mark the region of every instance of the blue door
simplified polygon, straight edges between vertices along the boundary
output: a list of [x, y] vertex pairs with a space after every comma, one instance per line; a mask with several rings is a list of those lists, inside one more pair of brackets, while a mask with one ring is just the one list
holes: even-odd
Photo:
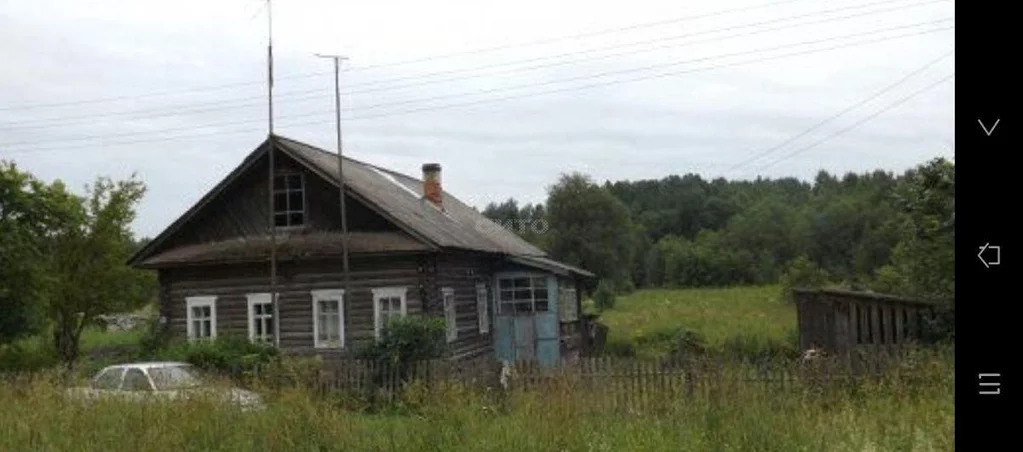
[[553, 366], [559, 361], [560, 347], [557, 313], [557, 280], [553, 276], [533, 273], [508, 273], [497, 275], [494, 294], [495, 305], [495, 347], [497, 358], [503, 361], [536, 361], [544, 366]]

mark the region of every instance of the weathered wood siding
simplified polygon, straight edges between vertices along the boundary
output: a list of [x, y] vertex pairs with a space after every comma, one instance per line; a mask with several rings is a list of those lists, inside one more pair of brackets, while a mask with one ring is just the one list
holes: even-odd
[[456, 315], [456, 322], [458, 333], [456, 340], [448, 344], [449, 352], [453, 359], [462, 359], [479, 356], [493, 352], [493, 318], [489, 319], [491, 327], [487, 333], [481, 334], [479, 330], [479, 313], [477, 307], [476, 283], [484, 283], [488, 287], [488, 312], [491, 316], [494, 311], [492, 280], [492, 259], [480, 254], [447, 252], [434, 255], [428, 287], [428, 313], [444, 318], [441, 290], [445, 288], [452, 288], [454, 292]]
[[[576, 282], [573, 278], [563, 277], [558, 277], [559, 293], [559, 319], [560, 341], [561, 351], [560, 355], [562, 359], [571, 361], [577, 359], [580, 355], [581, 350], [583, 346], [583, 328], [581, 318], [582, 311], [581, 306], [581, 295]], [[560, 313], [565, 311], [561, 305], [570, 304], [574, 305], [575, 318], [570, 320], [563, 317]], [[574, 289], [575, 297], [571, 299], [564, 299], [560, 298], [561, 294], [565, 293], [564, 289]]]
[[861, 347], [890, 347], [919, 342], [922, 337], [922, 326], [926, 319], [934, 315], [934, 306], [926, 303], [880, 294], [832, 290], [797, 290], [794, 294], [797, 307], [797, 321], [799, 332], [799, 343], [802, 350], [818, 347], [837, 352], [844, 352]]
[[[178, 231], [174, 238], [161, 246], [160, 250], [191, 244], [219, 241], [234, 238], [266, 235], [268, 218], [267, 177], [267, 160], [264, 156], [247, 172], [209, 204], [206, 208]], [[296, 231], [340, 230], [340, 210], [338, 189], [285, 155], [279, 154], [275, 162], [278, 172], [298, 172], [304, 174], [306, 213], [306, 225]], [[396, 231], [398, 228], [354, 198], [346, 196], [346, 207], [349, 229], [353, 231]]]
[[[248, 337], [247, 293], [269, 293], [269, 265], [240, 264], [169, 269], [160, 270], [161, 294], [161, 314], [167, 318], [167, 326], [174, 337], [186, 338], [186, 324], [185, 299], [191, 296], [216, 296], [217, 337], [230, 334]], [[407, 287], [407, 311], [410, 316], [420, 314], [422, 310], [421, 284], [425, 283], [426, 275], [418, 270], [423, 267], [424, 257], [415, 255], [382, 257], [360, 257], [351, 259], [350, 291], [346, 293], [345, 352], [357, 351], [374, 341], [372, 288], [398, 286]], [[277, 290], [279, 294], [281, 347], [290, 352], [307, 353], [316, 352], [327, 356], [341, 354], [340, 350], [314, 349], [311, 290], [342, 288], [341, 261], [325, 261], [281, 262], [278, 266]]]

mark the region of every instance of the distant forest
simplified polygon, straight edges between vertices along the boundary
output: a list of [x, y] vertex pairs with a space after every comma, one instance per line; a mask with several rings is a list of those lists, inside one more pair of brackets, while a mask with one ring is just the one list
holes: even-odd
[[880, 170], [868, 173], [838, 175], [820, 171], [812, 183], [792, 178], [730, 181], [722, 178], [707, 180], [696, 174], [674, 175], [657, 180], [624, 181], [597, 183], [581, 173], [564, 175], [548, 191], [548, 198], [544, 204], [519, 205], [514, 199], [488, 205], [482, 212], [550, 253], [554, 257], [591, 270], [623, 292], [636, 287], [685, 287], [772, 283], [813, 286], [836, 285], [947, 300], [954, 296], [954, 163], [937, 158], [898, 175]]

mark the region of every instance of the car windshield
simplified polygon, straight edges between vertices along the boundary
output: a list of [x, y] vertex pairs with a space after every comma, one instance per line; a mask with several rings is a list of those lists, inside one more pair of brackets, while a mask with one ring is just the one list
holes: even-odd
[[198, 387], [201, 383], [195, 371], [191, 366], [185, 365], [174, 365], [176, 366], [154, 367], [149, 369], [149, 374], [157, 390], [163, 390], [182, 389]]

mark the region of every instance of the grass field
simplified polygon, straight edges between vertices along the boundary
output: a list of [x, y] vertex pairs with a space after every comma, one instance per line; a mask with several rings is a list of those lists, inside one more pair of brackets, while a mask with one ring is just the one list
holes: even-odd
[[[831, 386], [797, 382], [781, 389], [741, 380], [701, 379], [693, 396], [662, 393], [648, 412], [594, 410], [594, 398], [616, 398], [619, 387], [583, 389], [565, 384], [524, 392], [478, 391], [455, 385], [408, 388], [399, 403], [365, 411], [366, 405], [343, 397], [317, 395], [300, 388], [258, 389], [267, 402], [267, 411], [244, 413], [204, 400], [143, 404], [109, 401], [86, 404], [64, 400], [62, 386], [51, 373], [37, 372], [30, 382], [0, 382], [0, 451], [122, 450], [129, 449], [160, 451], [338, 450], [518, 451], [525, 450], [590, 451], [937, 451], [954, 450], [954, 376], [951, 349], [906, 363], [919, 376], [914, 380], [887, 377]], [[610, 326], [609, 347], [614, 352], [650, 357], [666, 354], [679, 327], [698, 333], [712, 350], [774, 353], [794, 343], [795, 308], [781, 300], [778, 286], [721, 289], [643, 290], [618, 299], [616, 307], [603, 313], [600, 320]], [[138, 333], [107, 333], [95, 330], [83, 337], [84, 348], [93, 351], [137, 344]]]
[[608, 346], [612, 352], [634, 353], [641, 357], [663, 356], [671, 345], [671, 333], [680, 327], [694, 331], [704, 338], [708, 347], [713, 349], [736, 348], [776, 348], [794, 344], [796, 333], [795, 307], [780, 298], [781, 291], [777, 285], [715, 289], [655, 290], [642, 290], [618, 298], [615, 307], [600, 314], [601, 322], [609, 326]]
[[940, 359], [920, 366], [926, 379], [909, 384], [892, 378], [823, 390], [810, 384], [777, 390], [741, 382], [714, 381], [693, 397], [662, 398], [659, 410], [647, 412], [596, 411], [587, 408], [587, 399], [607, 391], [586, 391], [558, 386], [504, 395], [494, 392], [476, 392], [457, 386], [408, 390], [402, 403], [383, 413], [371, 414], [341, 408], [335, 399], [319, 397], [300, 389], [263, 391], [268, 407], [266, 411], [245, 413], [200, 400], [145, 404], [108, 401], [86, 404], [62, 399], [60, 386], [46, 382], [0, 385], [0, 450], [22, 451], [107, 450], [188, 451], [311, 450], [502, 451], [538, 450], [567, 451], [936, 451], [954, 450], [954, 403], [951, 359]]

